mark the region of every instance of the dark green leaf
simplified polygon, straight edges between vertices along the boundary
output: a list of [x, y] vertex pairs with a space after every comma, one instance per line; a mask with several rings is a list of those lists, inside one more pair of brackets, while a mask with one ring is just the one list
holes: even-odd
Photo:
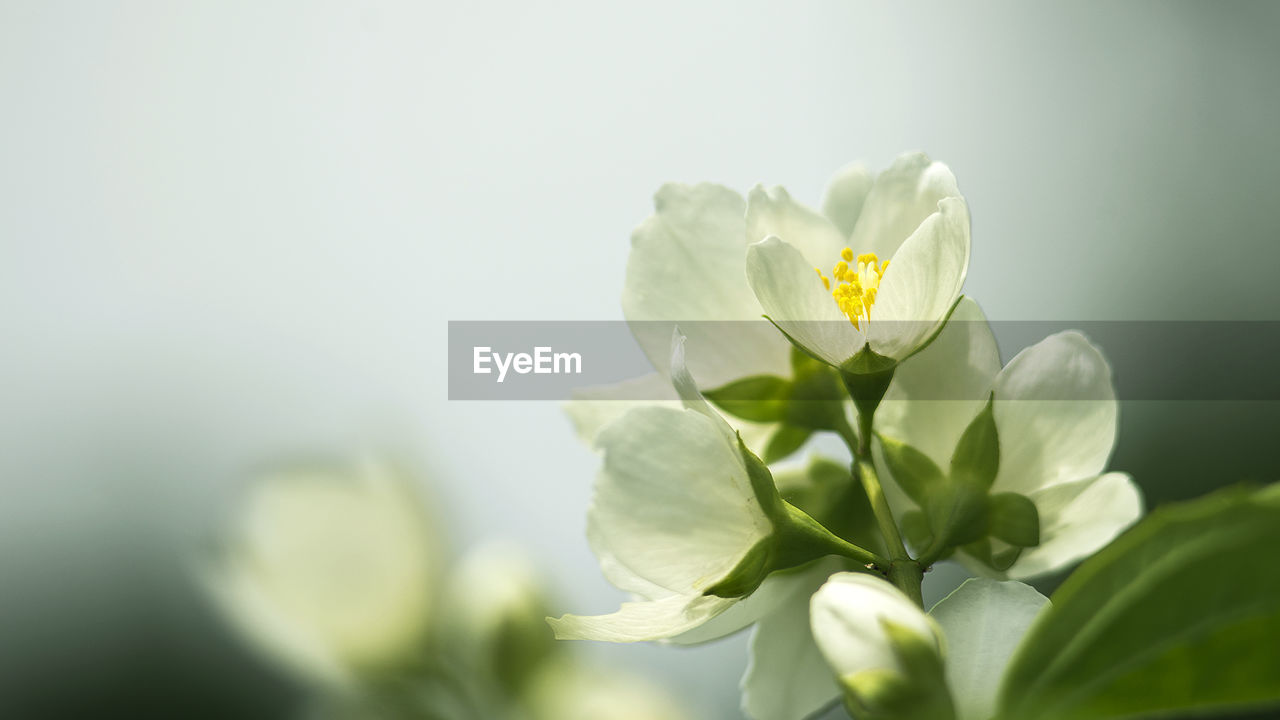
[[1271, 556], [1280, 545], [1280, 484], [1258, 491], [1228, 490], [1191, 502], [1161, 509], [1079, 567], [1052, 597], [1053, 607], [1035, 624], [1014, 656], [1003, 683], [1000, 717], [1010, 720], [1057, 720], [1126, 718], [1187, 713], [1205, 714], [1226, 709], [1280, 704], [1280, 567]]
[[999, 449], [998, 436], [993, 415], [993, 402], [990, 398], [987, 405], [970, 424], [962, 435], [951, 460], [951, 477], [966, 483], [972, 483], [984, 490], [989, 489], [994, 481], [999, 467]]
[[704, 396], [728, 413], [737, 417], [754, 422], [777, 422], [783, 419], [785, 408], [785, 400], [789, 390], [789, 382], [780, 377], [768, 375], [757, 375], [737, 380], [714, 390], [703, 392]]
[[1017, 547], [1033, 547], [1040, 543], [1040, 527], [1038, 509], [1028, 497], [1014, 493], [1000, 493], [992, 495], [988, 498], [990, 514], [990, 535]]
[[848, 465], [816, 456], [805, 469], [778, 473], [776, 477], [782, 498], [805, 512], [833, 533], [851, 543], [881, 554], [885, 553], [884, 544], [862, 484], [852, 480]]
[[902, 533], [908, 544], [919, 551], [931, 546], [933, 536], [923, 512], [916, 510], [910, 510], [903, 513], [900, 521]]

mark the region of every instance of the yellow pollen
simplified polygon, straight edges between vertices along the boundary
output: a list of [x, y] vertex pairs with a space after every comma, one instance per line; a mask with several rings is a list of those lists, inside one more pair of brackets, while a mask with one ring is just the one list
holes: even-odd
[[870, 312], [875, 302], [879, 285], [889, 265], [889, 261], [880, 262], [876, 254], [866, 253], [857, 255], [856, 267], [849, 266], [854, 260], [852, 249], [845, 247], [840, 254], [842, 260], [833, 267], [832, 274], [835, 281], [835, 287], [819, 268], [815, 268], [826, 290], [830, 291], [837, 305], [855, 327], [862, 330], [870, 320]]

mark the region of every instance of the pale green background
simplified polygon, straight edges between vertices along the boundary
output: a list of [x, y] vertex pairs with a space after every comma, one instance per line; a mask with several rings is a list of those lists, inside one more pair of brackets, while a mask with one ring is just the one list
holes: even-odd
[[[389, 448], [429, 471], [461, 548], [495, 533], [527, 544], [558, 584], [565, 610], [606, 611], [620, 598], [601, 578], [581, 532], [595, 462], [552, 404], [449, 404], [444, 363], [447, 319], [616, 319], [630, 229], [649, 212], [651, 193], [666, 179], [780, 183], [814, 203], [829, 172], [855, 158], [881, 168], [902, 150], [920, 148], [952, 166], [972, 206], [974, 250], [967, 288], [996, 319], [1280, 319], [1277, 169], [1280, 165], [1280, 5], [1256, 3], [939, 4], [694, 2], [600, 3], [76, 3], [0, 2], [0, 561], [0, 675], [65, 709], [150, 697], [183, 715], [271, 717], [292, 702], [287, 686], [257, 668], [243, 645], [222, 634], [185, 584], [181, 559], [207, 537], [249, 468], [284, 457]], [[1134, 472], [1157, 500], [1250, 476], [1274, 478], [1275, 409], [1270, 406], [1128, 407], [1116, 467]], [[655, 673], [706, 717], [735, 717], [743, 639], [692, 652], [647, 647], [595, 648], [601, 657]]]

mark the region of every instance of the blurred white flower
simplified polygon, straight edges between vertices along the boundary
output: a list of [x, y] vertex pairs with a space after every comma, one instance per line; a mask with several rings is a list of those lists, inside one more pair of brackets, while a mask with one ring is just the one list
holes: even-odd
[[[1101, 352], [1077, 331], [1058, 333], [1019, 353], [1002, 370], [994, 337], [978, 304], [966, 299], [959, 304], [952, 320], [930, 347], [899, 367], [876, 417], [879, 434], [906, 443], [925, 454], [940, 468], [945, 468], [962, 434], [993, 393], [993, 414], [999, 442], [999, 469], [990, 492], [1022, 494], [1034, 503], [1039, 514], [1040, 544], [1025, 549], [1004, 575], [1014, 578], [1026, 578], [1061, 569], [1097, 551], [1136, 520], [1143, 510], [1139, 491], [1126, 473], [1104, 472], [1116, 439], [1118, 407], [1109, 367]], [[910, 498], [891, 484], [892, 504], [898, 514], [912, 506]], [[962, 551], [959, 559], [976, 572], [991, 574], [993, 569]], [[1010, 549], [993, 538], [993, 556]]]
[[347, 685], [359, 675], [409, 661], [421, 651], [436, 596], [440, 566], [440, 539], [419, 497], [407, 480], [384, 466], [367, 462], [350, 469], [324, 468], [287, 470], [266, 475], [252, 486], [241, 515], [213, 567], [202, 570], [202, 581], [229, 620], [262, 650], [303, 677], [322, 684]]
[[533, 680], [525, 702], [528, 715], [532, 720], [686, 720], [691, 717], [672, 696], [661, 688], [637, 676], [576, 662], [546, 664]]
[[[875, 180], [860, 166], [849, 167], [832, 183], [826, 204], [828, 219], [792, 200], [785, 190], [755, 188], [748, 197], [747, 228], [753, 240], [746, 257], [746, 275], [764, 313], [797, 344], [832, 366], [850, 368], [853, 357], [867, 346], [890, 366], [919, 350], [937, 331], [958, 299], [967, 271], [970, 253], [969, 213], [950, 170], [921, 153], [905, 154]], [[829, 278], [822, 268], [831, 267]]]

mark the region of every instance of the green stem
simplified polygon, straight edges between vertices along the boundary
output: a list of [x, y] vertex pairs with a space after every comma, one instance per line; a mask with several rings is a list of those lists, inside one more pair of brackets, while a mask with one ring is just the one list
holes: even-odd
[[867, 460], [860, 460], [855, 463], [855, 470], [859, 477], [870, 502], [871, 507], [891, 557], [895, 562], [910, 559], [890, 509], [884, 496], [883, 491], [872, 463]]
[[920, 564], [914, 560], [906, 559], [892, 562], [887, 573], [888, 579], [914, 602], [920, 608], [924, 608], [922, 592], [923, 571]]

